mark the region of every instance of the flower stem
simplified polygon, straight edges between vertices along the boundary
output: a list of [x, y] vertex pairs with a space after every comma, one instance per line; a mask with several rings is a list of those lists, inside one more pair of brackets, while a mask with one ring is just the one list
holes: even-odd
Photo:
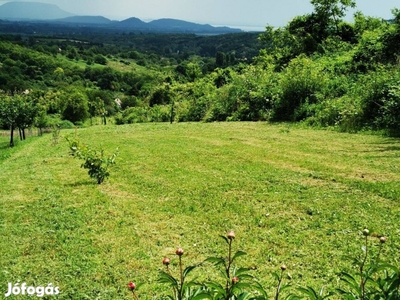
[[365, 288], [366, 278], [364, 278], [364, 267], [367, 259], [368, 253], [368, 237], [366, 234], [365, 239], [365, 255], [363, 260], [360, 266], [360, 274], [361, 282], [360, 280], [361, 294], [361, 300], [365, 300]]
[[178, 294], [178, 299], [181, 300], [183, 299], [183, 297], [182, 293], [184, 281], [183, 274], [183, 270], [182, 259], [180, 255], [179, 257], [180, 273], [180, 284]]

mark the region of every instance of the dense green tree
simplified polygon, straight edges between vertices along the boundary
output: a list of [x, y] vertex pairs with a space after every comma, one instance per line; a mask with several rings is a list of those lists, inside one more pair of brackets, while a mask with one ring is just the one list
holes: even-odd
[[24, 94], [19, 97], [18, 116], [16, 120], [16, 125], [19, 129], [20, 137], [21, 140], [25, 140], [26, 136], [25, 135], [25, 130], [33, 125], [38, 112], [38, 108], [36, 100], [28, 94]]
[[172, 100], [172, 93], [168, 84], [164, 84], [164, 85], [157, 87], [150, 97], [149, 101], [149, 105], [151, 106], [169, 104]]
[[345, 15], [346, 11], [350, 8], [354, 8], [356, 6], [356, 2], [353, 0], [312, 0], [309, 2], [314, 6], [314, 10], [315, 14], [320, 22], [321, 22], [320, 26], [326, 30], [328, 30], [333, 27], [336, 33], [339, 34], [339, 24], [342, 19]]
[[9, 95], [1, 92], [0, 97], [0, 120], [10, 128], [10, 144], [9, 142], [10, 147], [14, 147], [14, 131], [18, 125], [19, 119], [20, 121], [23, 102], [22, 96], [18, 95]]
[[82, 91], [78, 89], [69, 89], [64, 92], [61, 97], [61, 113], [63, 118], [70, 121], [74, 123], [86, 120], [89, 116], [89, 111], [88, 100], [86, 94]]
[[96, 55], [94, 58], [94, 62], [102, 65], [106, 65], [107, 64], [107, 60], [104, 56], [99, 54], [100, 55]]
[[216, 54], [216, 66], [219, 67], [224, 67], [226, 64], [226, 57], [224, 52], [218, 51]]

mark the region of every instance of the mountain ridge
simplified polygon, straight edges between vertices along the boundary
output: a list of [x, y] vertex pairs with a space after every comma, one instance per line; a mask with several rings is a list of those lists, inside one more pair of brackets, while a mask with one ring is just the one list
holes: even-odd
[[17, 1], [15, 2], [8, 2], [0, 6], [0, 19], [11, 20], [49, 20], [70, 17], [74, 15], [61, 9], [57, 5], [37, 2], [29, 2]]
[[61, 9], [57, 5], [37, 2], [9, 2], [0, 6], [0, 20], [9, 21], [20, 21], [33, 22], [38, 21], [43, 22], [81, 26], [96, 26], [106, 27], [111, 29], [144, 31], [153, 32], [171, 32], [176, 33], [180, 32], [189, 33], [201, 33], [212, 34], [227, 33], [242, 32], [242, 30], [228, 27], [217, 27], [206, 24], [202, 24], [176, 19], [166, 18], [145, 22], [136, 17], [132, 17], [119, 21], [114, 21], [102, 16], [83, 16], [75, 15]]

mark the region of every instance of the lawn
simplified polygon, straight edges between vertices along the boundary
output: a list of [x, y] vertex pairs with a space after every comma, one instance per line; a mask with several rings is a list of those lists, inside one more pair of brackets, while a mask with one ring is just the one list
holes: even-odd
[[[130, 280], [139, 284], [138, 293], [142, 299], [157, 299], [165, 289], [157, 280], [164, 256], [174, 257], [175, 247], [180, 246], [185, 250], [184, 263], [193, 264], [212, 256], [225, 254], [225, 245], [219, 235], [225, 235], [229, 229], [236, 232], [235, 247], [248, 253], [238, 261], [240, 266], [249, 267], [265, 286], [271, 285], [272, 296], [275, 283], [271, 275], [284, 262], [287, 266], [286, 284], [338, 287], [338, 274], [341, 270], [354, 271], [349, 258], [361, 254], [362, 230], [367, 227], [376, 236], [388, 236], [382, 255], [392, 263], [399, 265], [400, 237], [400, 140], [367, 134], [351, 134], [309, 129], [285, 124], [244, 123], [200, 123], [113, 125], [92, 127], [61, 132], [62, 137], [74, 136], [94, 148], [103, 148], [111, 154], [118, 148], [118, 158], [109, 178], [98, 186], [80, 166], [81, 161], [70, 156], [67, 142], [62, 138], [58, 144], [53, 144], [51, 134], [40, 137], [30, 137], [11, 150], [7, 149], [8, 137], [0, 137], [0, 290], [5, 294], [8, 282], [23, 282], [35, 286], [51, 283], [61, 289], [57, 299], [132, 299], [126, 287]], [[201, 279], [215, 276], [217, 270], [212, 266], [204, 266], [192, 272]]]

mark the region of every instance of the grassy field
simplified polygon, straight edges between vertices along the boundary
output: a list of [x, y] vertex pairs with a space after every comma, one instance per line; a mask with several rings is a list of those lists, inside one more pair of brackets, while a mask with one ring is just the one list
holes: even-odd
[[[352, 270], [351, 261], [346, 257], [361, 254], [361, 230], [366, 227], [376, 235], [388, 236], [384, 257], [398, 265], [400, 249], [400, 140], [365, 134], [349, 134], [262, 123], [182, 123], [178, 124], [146, 124], [119, 126], [100, 126], [61, 132], [63, 137], [76, 135], [83, 142], [111, 153], [118, 147], [119, 155], [110, 177], [101, 185], [97, 185], [80, 166], [82, 162], [69, 156], [67, 141], [62, 138], [58, 144], [52, 145], [51, 134], [40, 137], [32, 137], [9, 150], [7, 137], [0, 138], [0, 292], [6, 293], [8, 282], [24, 282], [34, 286], [51, 284], [59, 286], [61, 293], [56, 299], [132, 299], [126, 288], [128, 281], [139, 283], [138, 294], [145, 300], [161, 294], [164, 288], [156, 283], [163, 256], [172, 256], [176, 247], [181, 245], [185, 252], [184, 260], [189, 264], [197, 263], [209, 256], [222, 255], [226, 248], [220, 237], [231, 229], [236, 232], [235, 248], [249, 253], [239, 261], [240, 265], [250, 267], [264, 285], [271, 284], [271, 295], [274, 290], [272, 273], [283, 263], [287, 264], [289, 276], [285, 280], [294, 284], [333, 288], [338, 286], [337, 273], [341, 270]], [[216, 274], [212, 265], [193, 271], [199, 278]]]

